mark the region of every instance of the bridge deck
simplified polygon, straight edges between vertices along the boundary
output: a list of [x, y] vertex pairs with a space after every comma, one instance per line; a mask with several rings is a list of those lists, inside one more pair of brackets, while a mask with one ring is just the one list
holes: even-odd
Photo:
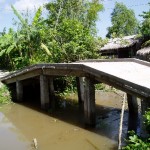
[[103, 62], [99, 63], [84, 63], [84, 65], [90, 67], [94, 69], [108, 74], [119, 78], [136, 84], [139, 85], [144, 86], [142, 87], [150, 88], [150, 67], [145, 65], [139, 64], [135, 62]]

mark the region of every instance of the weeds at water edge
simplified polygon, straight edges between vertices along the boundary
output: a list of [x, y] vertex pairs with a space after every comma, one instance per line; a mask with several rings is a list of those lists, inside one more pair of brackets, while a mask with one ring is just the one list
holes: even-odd
[[11, 102], [11, 95], [6, 85], [5, 85], [1, 83], [0, 84], [0, 104], [7, 104]]

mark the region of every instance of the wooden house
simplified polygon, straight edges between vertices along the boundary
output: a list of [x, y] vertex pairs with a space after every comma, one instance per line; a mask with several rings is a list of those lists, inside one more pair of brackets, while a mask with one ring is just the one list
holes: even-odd
[[100, 49], [100, 53], [103, 57], [104, 56], [111, 58], [128, 58], [135, 57], [136, 55], [137, 50], [139, 50], [141, 45], [140, 43], [140, 39], [138, 39], [137, 40], [136, 35], [131, 35], [133, 36], [126, 36], [122, 38], [118, 38], [110, 39], [106, 45]]

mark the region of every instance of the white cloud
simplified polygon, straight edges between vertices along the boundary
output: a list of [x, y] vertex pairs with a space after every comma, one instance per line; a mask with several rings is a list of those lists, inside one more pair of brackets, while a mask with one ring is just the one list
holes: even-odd
[[44, 4], [50, 2], [47, 0], [20, 0], [16, 1], [13, 5], [17, 10], [27, 10], [27, 9], [31, 11], [36, 9], [43, 5]]
[[6, 1], [4, 0], [0, 0], [0, 3], [4, 3]]

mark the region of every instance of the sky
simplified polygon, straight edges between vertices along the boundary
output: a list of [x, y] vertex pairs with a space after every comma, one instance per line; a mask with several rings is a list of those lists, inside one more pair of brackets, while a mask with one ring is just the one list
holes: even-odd
[[[133, 9], [135, 13], [136, 17], [139, 21], [142, 21], [142, 17], [139, 16], [140, 13], [141, 15], [143, 11], [147, 11], [150, 9], [148, 5], [148, 2], [150, 2], [150, 0], [111, 0], [103, 0], [102, 3], [104, 5], [104, 9], [103, 11], [99, 13], [99, 16], [98, 20], [96, 24], [98, 32], [98, 36], [100, 36], [104, 39], [106, 34], [107, 34], [107, 29], [110, 25], [111, 27], [111, 13], [113, 10], [116, 1], [118, 2], [122, 2], [129, 8]], [[14, 27], [13, 24], [14, 23], [13, 18], [17, 19], [13, 13], [13, 12], [10, 6], [12, 4], [18, 11], [22, 12], [26, 12], [27, 9], [32, 12], [36, 11], [35, 10], [35, 8], [37, 8], [42, 5], [49, 2], [51, 0], [0, 0], [0, 32], [3, 31], [4, 27], [7, 29], [11, 27]]]

